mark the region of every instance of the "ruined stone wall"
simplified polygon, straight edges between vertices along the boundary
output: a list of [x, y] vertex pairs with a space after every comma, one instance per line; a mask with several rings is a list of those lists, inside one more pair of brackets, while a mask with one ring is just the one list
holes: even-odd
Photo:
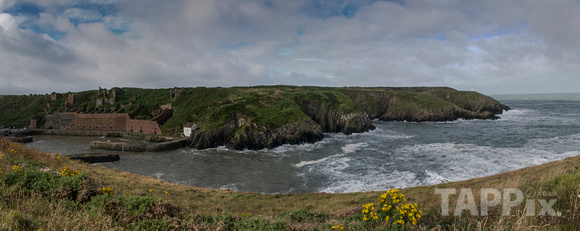
[[116, 114], [76, 114], [75, 129], [81, 129], [86, 130], [84, 129], [95, 130], [124, 130], [124, 126], [119, 126], [116, 121]]
[[153, 134], [160, 134], [161, 130], [158, 123], [154, 121], [140, 120], [129, 120], [127, 121], [126, 130], [129, 131], [142, 133]]
[[75, 125], [76, 113], [57, 113], [53, 114], [48, 114], [46, 117], [45, 127], [49, 129], [74, 129]]
[[73, 130], [92, 130], [115, 131], [126, 131], [151, 134], [161, 134], [161, 129], [158, 123], [154, 121], [140, 120], [132, 120], [127, 113], [105, 113], [87, 114], [65, 113], [56, 113], [46, 115], [46, 123], [45, 127], [49, 129]]

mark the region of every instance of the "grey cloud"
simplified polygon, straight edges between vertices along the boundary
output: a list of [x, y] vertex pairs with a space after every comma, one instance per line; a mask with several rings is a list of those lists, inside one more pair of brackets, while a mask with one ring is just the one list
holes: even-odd
[[[279, 84], [341, 86], [347, 85], [370, 86], [449, 86], [466, 90], [473, 88], [486, 93], [510, 93], [556, 91], [573, 91], [570, 83], [578, 83], [576, 73], [580, 73], [580, 47], [576, 45], [580, 38], [580, 32], [576, 28], [580, 23], [580, 3], [575, 1], [407, 1], [403, 4], [380, 1], [325, 1], [328, 12], [306, 12], [307, 1], [271, 1], [269, 5], [259, 1], [193, 1], [179, 0], [163, 2], [151, 0], [130, 1], [102, 0], [88, 0], [93, 3], [115, 5], [118, 13], [97, 22], [81, 23], [75, 26], [52, 11], [40, 17], [43, 25], [53, 25], [68, 34], [65, 38], [55, 41], [30, 31], [23, 31], [16, 26], [8, 35], [0, 37], [0, 62], [2, 66], [0, 92], [15, 91], [48, 92], [53, 91], [28, 86], [15, 77], [46, 83], [44, 87], [62, 88], [66, 91], [118, 86], [157, 87], [190, 86], [221, 86]], [[99, 17], [98, 12], [91, 12], [81, 9], [68, 9], [66, 16], [88, 22]], [[332, 12], [345, 8], [349, 4], [359, 9], [349, 18]], [[111, 28], [130, 29], [121, 35], [112, 33]], [[37, 3], [50, 8], [51, 1], [38, 0]], [[54, 1], [64, 5], [71, 3], [67, 0]]]

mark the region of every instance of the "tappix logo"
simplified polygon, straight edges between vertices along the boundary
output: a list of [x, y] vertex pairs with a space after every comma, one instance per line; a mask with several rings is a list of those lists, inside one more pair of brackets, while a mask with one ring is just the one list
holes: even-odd
[[[458, 190], [454, 188], [436, 188], [434, 193], [441, 196], [441, 216], [448, 216], [452, 214], [455, 216], [461, 216], [467, 210], [471, 216], [488, 216], [490, 207], [501, 206], [502, 215], [507, 216], [511, 215], [513, 209], [518, 206], [522, 205], [526, 216], [561, 216], [561, 212], [554, 210], [554, 206], [557, 202], [557, 195], [555, 191], [539, 191], [530, 187], [524, 191], [517, 188], [506, 188], [502, 189], [488, 188], [483, 188], [479, 190], [479, 200], [476, 201], [472, 188], [462, 188]], [[451, 206], [451, 202], [455, 202], [455, 206]], [[452, 212], [450, 207], [454, 207]]]

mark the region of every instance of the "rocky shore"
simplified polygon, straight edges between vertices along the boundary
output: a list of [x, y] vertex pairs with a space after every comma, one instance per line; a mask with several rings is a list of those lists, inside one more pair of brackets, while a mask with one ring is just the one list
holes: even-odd
[[[497, 115], [510, 109], [492, 98], [475, 92], [459, 91], [449, 88], [326, 88], [296, 93], [296, 89], [288, 89], [284, 92], [277, 94], [293, 95], [293, 104], [297, 106], [300, 116], [295, 121], [279, 124], [272, 124], [252, 121], [260, 114], [244, 113], [244, 110], [235, 111], [229, 119], [218, 125], [211, 127], [203, 125], [193, 133], [190, 139], [191, 147], [201, 149], [223, 146], [237, 150], [273, 148], [285, 144], [311, 143], [322, 140], [325, 132], [350, 134], [364, 132], [375, 129], [370, 120], [419, 122], [436, 121], [451, 121], [459, 119], [499, 119]], [[282, 100], [285, 96], [279, 96], [277, 100]], [[274, 103], [272, 107], [279, 106]]]

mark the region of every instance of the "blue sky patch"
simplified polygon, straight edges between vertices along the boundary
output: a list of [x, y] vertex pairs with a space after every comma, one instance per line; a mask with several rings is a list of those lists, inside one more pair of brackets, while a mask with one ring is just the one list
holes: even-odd
[[277, 54], [280, 56], [288, 56], [294, 54], [296, 49], [294, 48], [282, 48], [278, 50]]
[[524, 23], [519, 24], [516, 28], [508, 28], [510, 29], [501, 28], [493, 31], [478, 35], [469, 35], [469, 38], [474, 41], [483, 40], [488, 40], [493, 38], [496, 37], [504, 36], [519, 32], [528, 26], [528, 24], [524, 22]]
[[30, 2], [20, 2], [4, 10], [4, 13], [8, 13], [15, 16], [20, 16], [25, 19], [18, 25], [22, 29], [29, 29], [41, 34], [46, 34], [56, 40], [66, 37], [66, 32], [60, 31], [51, 26], [42, 25], [38, 22], [41, 13], [48, 13], [57, 16], [63, 16], [69, 19], [69, 22], [76, 26], [80, 24], [93, 23], [104, 23], [107, 28], [114, 34], [122, 34], [130, 30], [130, 21], [118, 16], [117, 4], [121, 2], [118, 0], [84, 0], [82, 1], [76, 1], [71, 4], [63, 5], [52, 4], [46, 8]]
[[405, 5], [404, 0], [320, 0], [318, 1], [308, 1], [302, 8], [307, 15], [311, 17], [324, 19], [332, 17], [341, 16], [346, 18], [350, 18], [354, 17], [359, 9], [364, 6], [370, 5], [376, 2], [380, 1], [393, 2], [398, 3], [401, 5]]
[[248, 46], [254, 46], [255, 44], [256, 43], [250, 42], [240, 41], [235, 43], [227, 45], [221, 47], [222, 49], [231, 50], [236, 50], [241, 49]]
[[448, 41], [448, 40], [445, 34], [437, 34], [439, 35], [431, 36], [426, 36], [428, 37], [420, 36], [415, 36], [416, 39], [431, 40], [431, 39], [441, 41]]
[[4, 10], [4, 13], [8, 13], [12, 15], [23, 16], [39, 16], [41, 12], [42, 13], [45, 12], [45, 8], [42, 7], [33, 3], [25, 2], [20, 2], [22, 3], [17, 3], [11, 7], [7, 9]]

